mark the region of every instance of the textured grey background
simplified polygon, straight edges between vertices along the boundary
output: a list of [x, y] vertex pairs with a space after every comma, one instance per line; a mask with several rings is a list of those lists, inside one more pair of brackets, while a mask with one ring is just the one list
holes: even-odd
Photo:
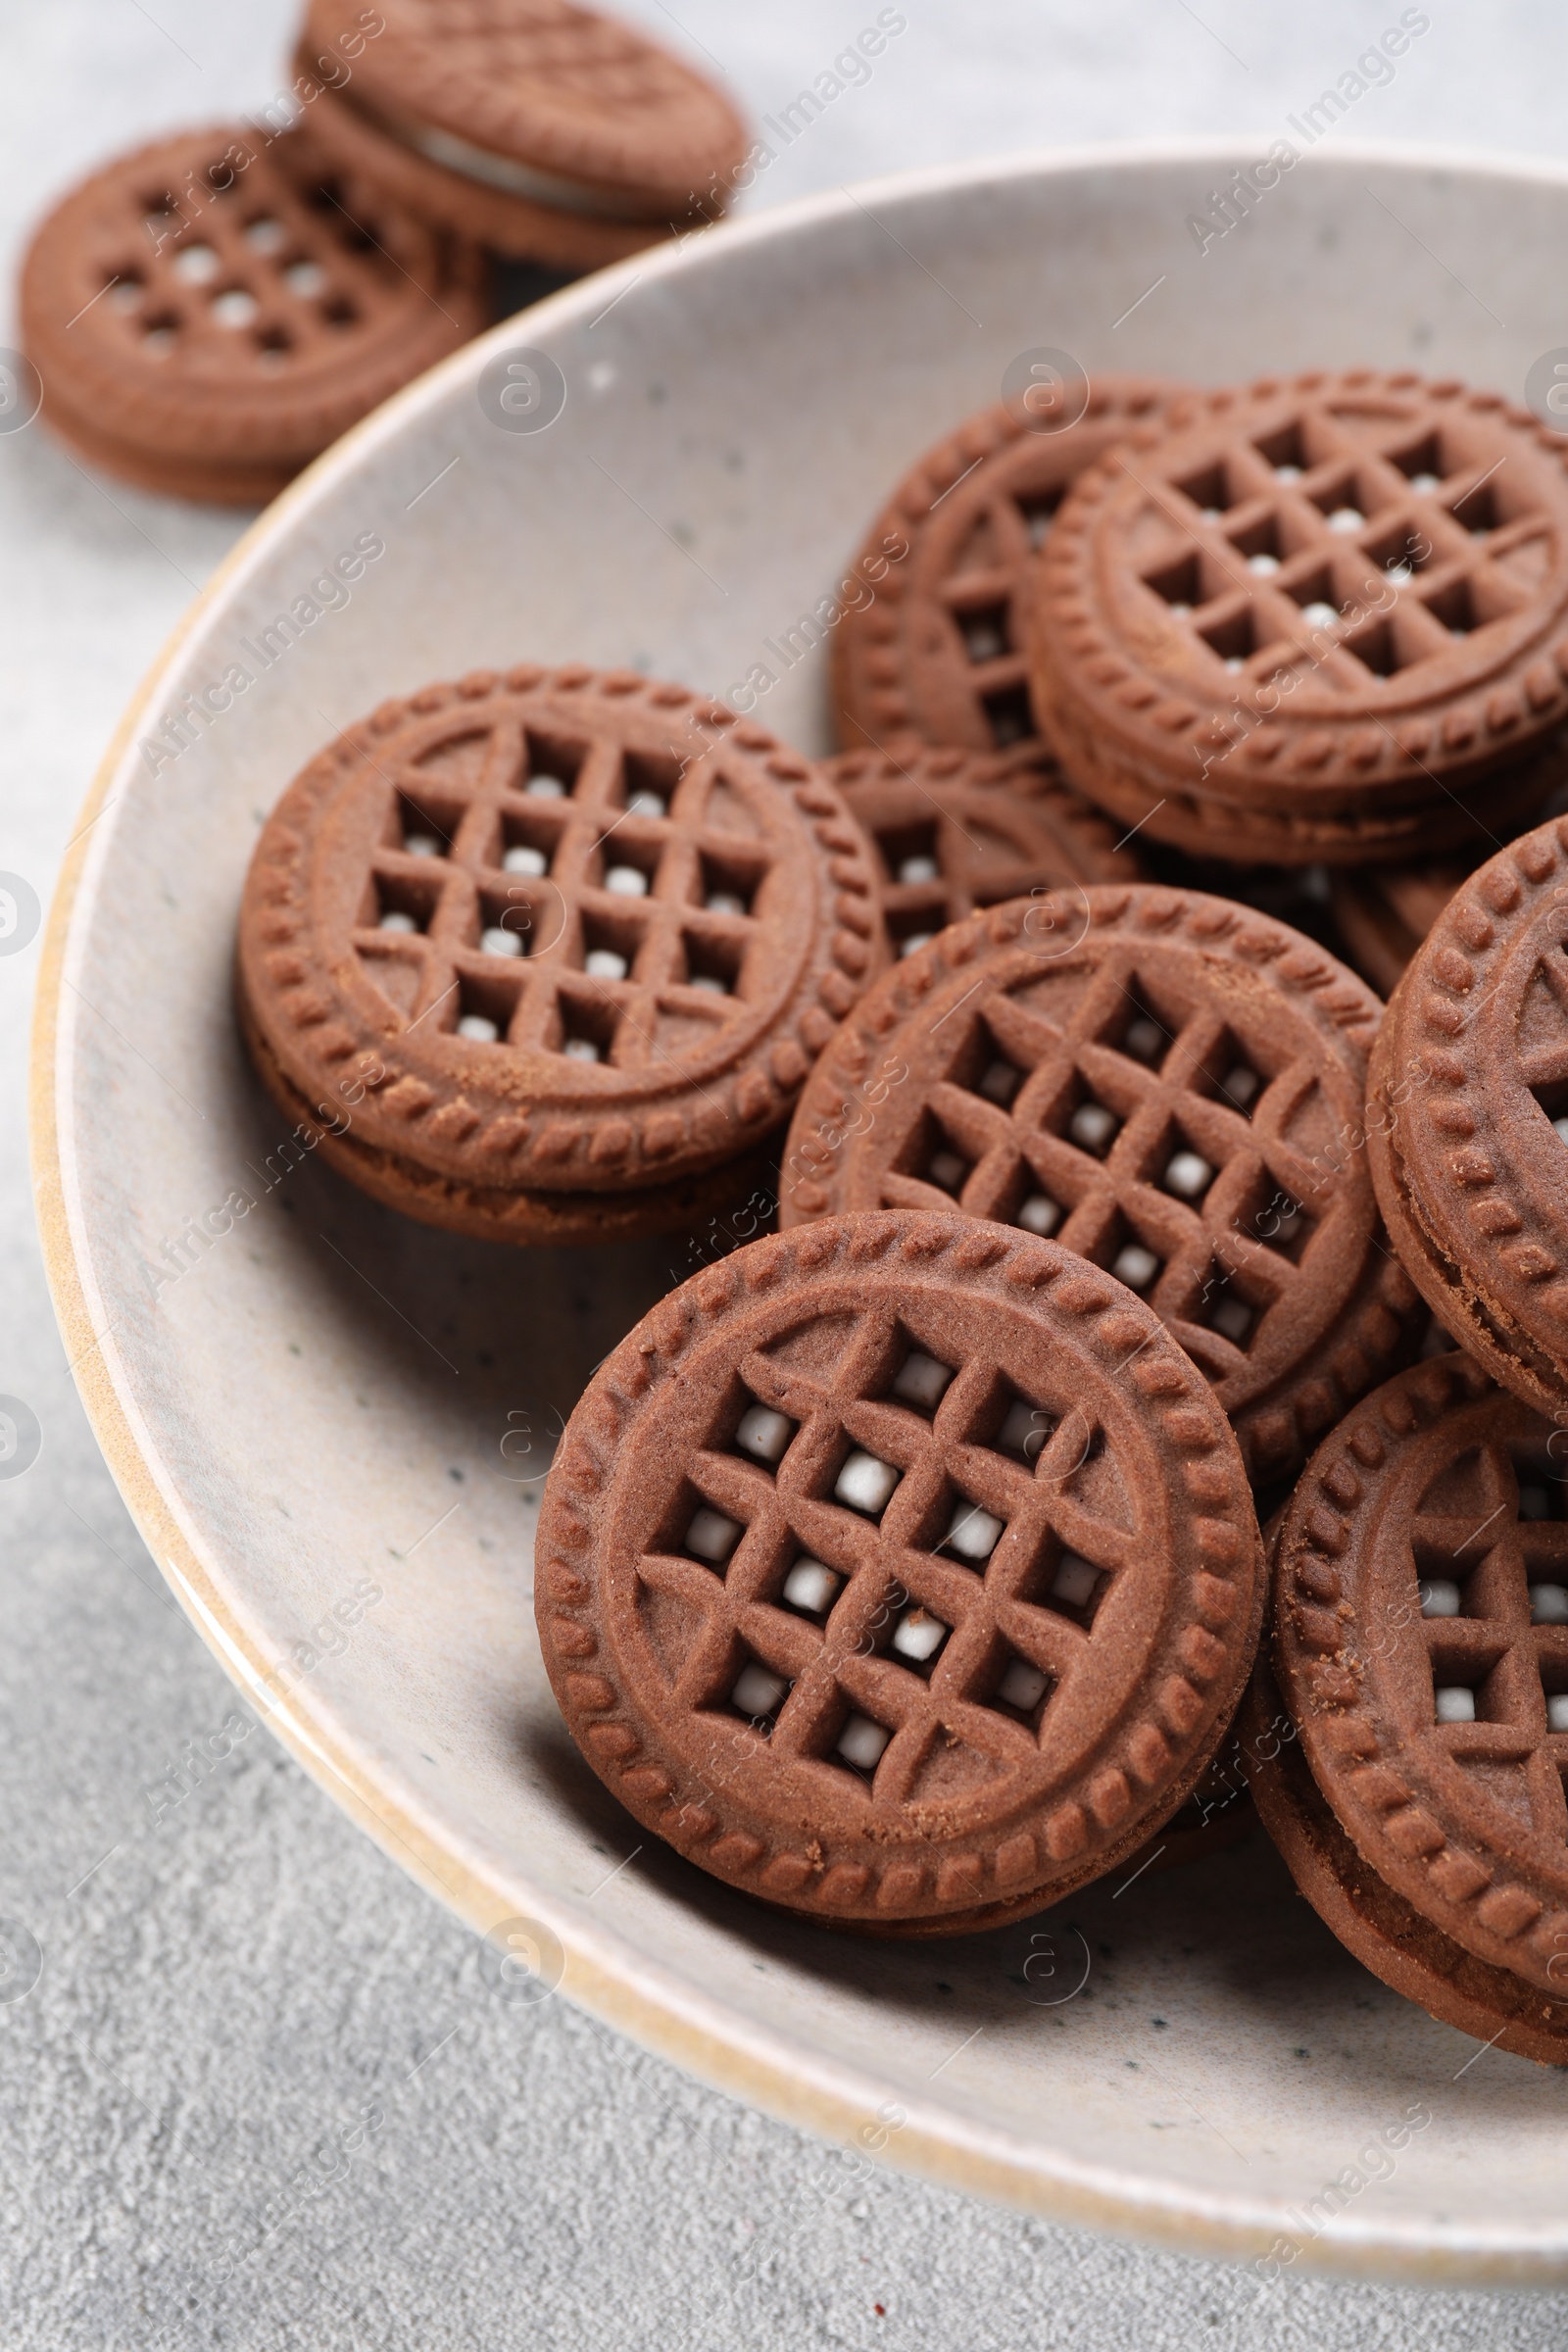
[[[848, 2184], [818, 2147], [696, 2086], [564, 2007], [509, 2008], [485, 1993], [470, 1938], [396, 1873], [259, 1730], [158, 1822], [143, 1792], [234, 1704], [231, 1690], [163, 1590], [94, 1449], [50, 1314], [30, 1214], [22, 1106], [34, 948], [0, 961], [0, 1391], [24, 1397], [43, 1422], [44, 1451], [27, 1476], [0, 1484], [0, 1912], [37, 1939], [42, 1974], [24, 1999], [0, 1977], [0, 2338], [12, 2351], [195, 2345], [437, 2352], [448, 2346], [932, 2347], [1468, 2346], [1509, 2352], [1563, 2343], [1568, 2300], [1422, 2294], [1292, 2279], [1253, 2304], [1215, 2267], [1046, 2227], [882, 2175]], [[1028, 145], [1192, 130], [1275, 129], [1398, 17], [1397, 0], [1322, 0], [1310, 10], [1237, 0], [906, 0], [907, 24], [865, 86], [847, 92], [764, 175], [751, 201], [767, 203], [888, 169]], [[46, 894], [96, 760], [135, 680], [239, 524], [97, 484], [33, 431], [0, 439], [0, 862]], [[290, 10], [283, 0], [13, 0], [0, 24], [0, 232], [8, 247], [76, 172], [159, 129], [264, 105], [281, 73]], [[1561, 150], [1568, 19], [1533, 0], [1430, 0], [1431, 29], [1353, 115], [1354, 134]], [[876, 16], [875, 0], [683, 0], [633, 12], [716, 58], [759, 115], [784, 104]], [[739, 2259], [759, 2234], [774, 2249], [757, 2284], [740, 2283]]]

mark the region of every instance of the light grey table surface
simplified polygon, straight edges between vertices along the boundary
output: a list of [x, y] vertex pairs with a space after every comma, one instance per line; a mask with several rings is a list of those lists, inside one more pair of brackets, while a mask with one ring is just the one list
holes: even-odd
[[[426, 2352], [461, 2346], [1028, 2348], [1386, 2346], [1544, 2348], [1568, 2336], [1568, 2299], [1427, 2294], [1293, 2278], [1248, 2309], [1214, 2266], [1023, 2220], [886, 2174], [838, 2185], [816, 2145], [656, 2064], [559, 2001], [518, 2009], [486, 1996], [471, 1939], [361, 1837], [263, 1732], [158, 1820], [144, 1791], [235, 1703], [234, 1692], [160, 1584], [89, 1435], [49, 1306], [31, 1213], [23, 1106], [34, 948], [0, 960], [0, 1388], [37, 1412], [44, 1447], [28, 1475], [0, 1483], [0, 1913], [36, 1937], [43, 1968], [26, 1998], [0, 2001], [0, 2341], [15, 2352], [197, 2345]], [[777, 159], [750, 201], [771, 203], [874, 172], [1018, 147], [1184, 131], [1275, 130], [1400, 15], [1397, 0], [905, 0], [908, 24], [875, 69]], [[99, 483], [34, 430], [0, 438], [0, 869], [23, 873], [45, 900], [91, 772], [132, 685], [241, 523]], [[281, 0], [11, 0], [0, 19], [0, 233], [17, 253], [31, 221], [81, 170], [163, 129], [261, 107], [280, 81], [292, 10]], [[1534, 0], [1430, 0], [1431, 29], [1338, 135], [1561, 150], [1568, 17]], [[628, 13], [711, 54], [759, 116], [789, 102], [877, 14], [875, 0], [627, 0]], [[377, 2123], [320, 2194], [290, 2188], [329, 2136], [368, 2108]], [[757, 2232], [781, 2251], [745, 2286], [739, 2259]]]

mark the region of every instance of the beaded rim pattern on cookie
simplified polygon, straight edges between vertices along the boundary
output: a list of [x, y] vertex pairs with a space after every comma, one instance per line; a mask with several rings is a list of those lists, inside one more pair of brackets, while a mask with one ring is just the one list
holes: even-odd
[[[1255, 1762], [1250, 1781], [1256, 1810], [1301, 1891], [1341, 1942], [1389, 1987], [1480, 2041], [1545, 2064], [1568, 2065], [1568, 1985], [1551, 2002], [1508, 1969], [1478, 1960], [1377, 1876], [1340, 1825], [1295, 1740], [1286, 1740]], [[1257, 1749], [1257, 1734], [1278, 1707], [1279, 1691], [1265, 1660], [1260, 1662], [1237, 1718], [1239, 1736]]]
[[[1568, 1216], [1563, 1209], [1568, 1144], [1556, 1123], [1568, 1106], [1568, 822], [1557, 818], [1502, 850], [1465, 882], [1439, 916], [1396, 990], [1372, 1057], [1368, 1134], [1373, 1176], [1386, 1218], [1415, 1282], [1446, 1328], [1501, 1383], [1548, 1414], [1568, 1406], [1568, 1352], [1562, 1312], [1568, 1298]], [[1413, 1068], [1428, 1082], [1415, 1091], [1402, 1078]]]

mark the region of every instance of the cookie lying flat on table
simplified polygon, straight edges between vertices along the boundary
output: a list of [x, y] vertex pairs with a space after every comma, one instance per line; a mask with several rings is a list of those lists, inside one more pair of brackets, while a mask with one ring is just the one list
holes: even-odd
[[1157, 379], [1106, 373], [1068, 393], [1087, 404], [1076, 422], [1049, 432], [1021, 404], [1001, 404], [972, 417], [920, 458], [873, 523], [853, 571], [877, 586], [872, 602], [846, 611], [833, 639], [833, 683], [840, 734], [846, 746], [890, 746], [911, 739], [986, 752], [1038, 738], [1026, 678], [1026, 612], [1033, 558], [1069, 484], [1134, 425], [1149, 418], [1176, 387]]
[[977, 754], [910, 744], [895, 754], [852, 751], [824, 764], [877, 852], [879, 896], [895, 955], [908, 955], [944, 928], [983, 907], [1069, 882], [1137, 881], [1143, 869], [1135, 853], [1118, 845], [1115, 827], [1061, 780], [1053, 763], [1040, 756]]
[[[355, 0], [311, 0], [296, 65], [329, 83], [312, 107], [312, 121], [327, 149], [420, 214], [508, 256], [577, 270], [597, 268], [723, 213], [750, 143], [747, 130], [726, 95], [638, 28], [562, 0], [382, 0], [380, 32], [366, 38]], [[346, 77], [336, 61], [346, 48], [354, 59]]]
[[978, 1930], [1042, 1907], [1131, 1854], [1196, 1786], [1232, 1714], [1255, 1645], [1262, 1597], [1261, 1544], [1237, 1446], [1202, 1378], [1135, 1297], [1057, 1247], [995, 1226], [915, 1212], [841, 1218], [748, 1246], [666, 1298], [599, 1368], [572, 1416], [548, 1478], [536, 1543], [536, 1604], [544, 1658], [568, 1728], [591, 1765], [643, 1824], [717, 1878], [820, 1920], [912, 1936]]
[[[1283, 1520], [1275, 1573], [1275, 1666], [1313, 1782], [1361, 1860], [1432, 1931], [1539, 1996], [1519, 2011], [1534, 2028], [1568, 2033], [1568, 1497], [1559, 1433], [1456, 1352], [1406, 1371], [1362, 1401], [1316, 1453]], [[1370, 1965], [1420, 2000], [1426, 1996], [1364, 1951]], [[1398, 1914], [1390, 1914], [1377, 1933], [1399, 1936]], [[1331, 1855], [1321, 1867], [1348, 1878]]]
[[1030, 665], [1036, 719], [1071, 782], [1126, 822], [1190, 851], [1293, 864], [1472, 850], [1478, 808], [1495, 830], [1527, 817], [1561, 771], [1560, 731], [1568, 710], [1568, 479], [1560, 437], [1494, 395], [1361, 369], [1181, 397], [1080, 479], [1059, 510], [1035, 575]]
[[262, 503], [382, 399], [478, 332], [486, 322], [486, 269], [475, 251], [429, 227], [356, 179], [327, 170], [306, 131], [285, 132], [264, 147], [256, 131], [237, 126], [178, 135], [117, 161], [71, 192], [37, 230], [22, 272], [22, 339], [44, 383], [43, 419], [92, 463], [145, 488], [222, 503]]
[[[721, 707], [633, 673], [529, 667], [476, 674], [384, 706], [309, 763], [267, 821], [252, 861], [240, 920], [237, 989], [261, 1073], [289, 1111], [322, 1123], [321, 1153], [374, 1196], [430, 1222], [501, 1240], [591, 1239], [675, 1227], [757, 1182], [756, 1152], [786, 1119], [813, 1058], [887, 955], [864, 840], [820, 769]], [[354, 1081], [352, 1118], [333, 1132], [344, 1080]]]
[[1365, 985], [1301, 934], [1226, 901], [1151, 885], [1069, 891], [978, 914], [883, 975], [826, 1054], [802, 1096], [785, 1153], [780, 1217], [786, 1230], [818, 1215], [877, 1207], [936, 1207], [956, 1198], [969, 1213], [1056, 1238], [1145, 1296], [1211, 1382], [1257, 1484], [1287, 1476], [1351, 1399], [1404, 1359], [1415, 1344], [1419, 1299], [1385, 1242], [1359, 1137], [1368, 1053], [1382, 1009]]
[[1394, 995], [1372, 1061], [1367, 1130], [1373, 1176], [1390, 1232], [1414, 1280], [1446, 1330], [1500, 1382], [1548, 1414], [1568, 1406], [1568, 820], [1559, 819], [1518, 839], [1471, 876], [1440, 914]]

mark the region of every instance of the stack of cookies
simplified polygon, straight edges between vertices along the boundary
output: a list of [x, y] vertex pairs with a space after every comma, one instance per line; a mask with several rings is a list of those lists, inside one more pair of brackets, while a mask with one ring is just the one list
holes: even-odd
[[[764, 1187], [780, 1227], [680, 1283], [593, 1374], [550, 1473], [535, 1552], [544, 1662], [581, 1754], [649, 1832], [751, 1897], [861, 1935], [941, 1936], [1004, 1924], [1103, 1876], [1183, 1860], [1246, 1833], [1252, 1797], [1310, 1901], [1367, 1965], [1442, 2018], [1533, 2058], [1568, 2061], [1568, 822], [1546, 821], [1477, 862], [1477, 832], [1518, 828], [1557, 788], [1568, 710], [1568, 549], [1562, 459], [1523, 416], [1456, 386], [1361, 373], [1202, 395], [1131, 378], [1088, 387], [1077, 425], [1043, 434], [1006, 405], [968, 421], [910, 471], [870, 530], [879, 589], [838, 625], [833, 674], [842, 749], [818, 761], [686, 688], [583, 668], [485, 672], [386, 705], [324, 751], [286, 791], [259, 843], [241, 913], [238, 985], [244, 1034], [271, 1093], [361, 1189], [430, 1223], [517, 1243], [595, 1242], [680, 1228]], [[1350, 892], [1402, 915], [1407, 969], [1390, 1004], [1336, 952]]]
[[1562, 770], [1568, 669], [1554, 658], [1568, 615], [1568, 489], [1559, 437], [1492, 395], [1365, 369], [1179, 398], [1082, 476], [1056, 515], [1032, 587], [1031, 678], [1040, 725], [1072, 779], [1103, 808], [1191, 854], [1284, 863], [1345, 866], [1455, 850], [1473, 857], [1483, 829], [1526, 822]]
[[[488, 324], [496, 290], [507, 306], [721, 215], [749, 141], [736, 110], [721, 92], [637, 30], [564, 0], [392, 0], [377, 8], [311, 0], [285, 88], [256, 119], [169, 137], [110, 165], [67, 195], [38, 229], [23, 270], [22, 333], [49, 425], [87, 462], [145, 488], [231, 505], [262, 502], [373, 406]], [[525, 276], [496, 279], [496, 263], [528, 265]]]

